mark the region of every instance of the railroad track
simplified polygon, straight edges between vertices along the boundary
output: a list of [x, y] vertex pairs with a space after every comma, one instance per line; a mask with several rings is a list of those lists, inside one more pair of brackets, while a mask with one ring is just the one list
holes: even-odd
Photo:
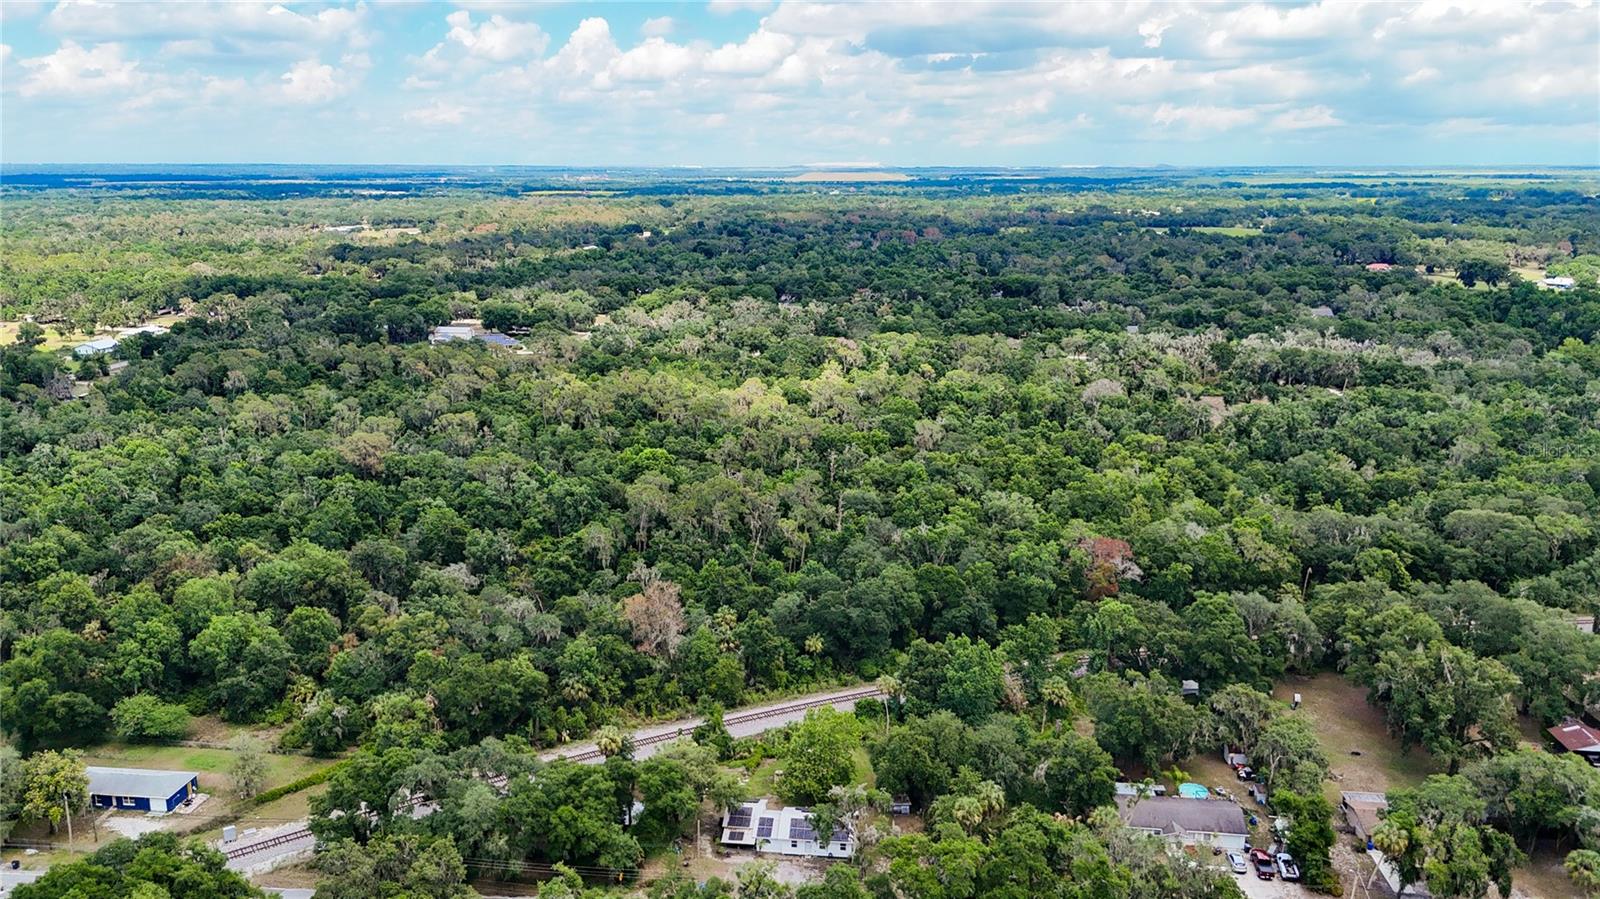
[[[812, 698], [780, 706], [724, 716], [724, 726], [729, 727], [784, 716], [842, 702], [853, 702], [881, 696], [883, 692], [875, 687], [865, 687], [851, 692]], [[308, 826], [261, 841], [222, 850], [225, 857], [231, 861], [265, 850], [289, 844], [313, 836]], [[636, 738], [633, 746], [652, 746], [672, 741], [690, 733], [704, 719], [695, 719], [674, 730]], [[603, 754], [596, 748], [590, 748], [567, 755], [559, 755], [554, 758], [581, 763], [591, 763], [603, 759]], [[415, 796], [398, 807], [396, 811], [408, 811], [428, 800], [424, 797]], [[506, 775], [494, 775], [485, 780], [501, 791], [505, 788], [507, 781]]]
[[309, 827], [303, 827], [267, 839], [223, 850], [224, 856], [231, 861], [269, 849], [274, 848], [310, 838], [314, 836]]

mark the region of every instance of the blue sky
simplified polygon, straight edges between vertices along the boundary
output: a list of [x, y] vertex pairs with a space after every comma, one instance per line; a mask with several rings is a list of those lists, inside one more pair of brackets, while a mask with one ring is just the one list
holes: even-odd
[[800, 3], [796, 2], [612, 3], [127, 3], [5, 1], [0, 7], [0, 151], [6, 162], [215, 162], [757, 166], [849, 162], [891, 165], [1600, 164], [1600, 8], [1592, 2], [1435, 1], [1363, 3]]

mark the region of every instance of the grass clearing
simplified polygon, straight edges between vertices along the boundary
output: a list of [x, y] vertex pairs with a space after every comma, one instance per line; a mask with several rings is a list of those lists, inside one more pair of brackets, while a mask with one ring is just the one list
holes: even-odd
[[1332, 767], [1332, 778], [1325, 786], [1325, 794], [1336, 804], [1341, 791], [1383, 792], [1417, 785], [1429, 775], [1443, 770], [1425, 751], [1416, 748], [1403, 755], [1398, 743], [1387, 731], [1381, 710], [1367, 703], [1365, 689], [1335, 673], [1325, 672], [1312, 677], [1289, 677], [1275, 686], [1273, 696], [1287, 703], [1297, 691], [1303, 697], [1300, 709], [1287, 713], [1308, 716]]
[[[85, 752], [85, 762], [91, 765], [194, 771], [201, 774], [201, 790], [215, 797], [225, 796], [232, 791], [232, 781], [227, 772], [235, 754], [228, 749], [142, 744], [109, 743]], [[266, 757], [267, 771], [263, 789], [270, 789], [313, 773], [334, 763], [336, 759], [321, 759], [298, 755], [282, 755], [268, 753]]]

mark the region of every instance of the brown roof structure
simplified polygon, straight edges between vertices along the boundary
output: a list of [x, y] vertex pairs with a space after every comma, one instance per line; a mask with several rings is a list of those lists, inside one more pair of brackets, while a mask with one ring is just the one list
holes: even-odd
[[1600, 753], [1600, 732], [1576, 719], [1568, 717], [1556, 726], [1548, 728], [1548, 733], [1561, 745], [1568, 750], [1577, 753]]
[[1389, 805], [1383, 793], [1346, 791], [1341, 793], [1341, 802], [1346, 819], [1362, 838], [1369, 838], [1381, 821], [1380, 814]]

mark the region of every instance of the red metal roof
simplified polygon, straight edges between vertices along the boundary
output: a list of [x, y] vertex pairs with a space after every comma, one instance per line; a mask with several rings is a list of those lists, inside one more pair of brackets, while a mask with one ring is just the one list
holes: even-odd
[[1573, 718], [1568, 718], [1561, 723], [1548, 729], [1548, 733], [1565, 748], [1574, 752], [1600, 752], [1600, 732]]

